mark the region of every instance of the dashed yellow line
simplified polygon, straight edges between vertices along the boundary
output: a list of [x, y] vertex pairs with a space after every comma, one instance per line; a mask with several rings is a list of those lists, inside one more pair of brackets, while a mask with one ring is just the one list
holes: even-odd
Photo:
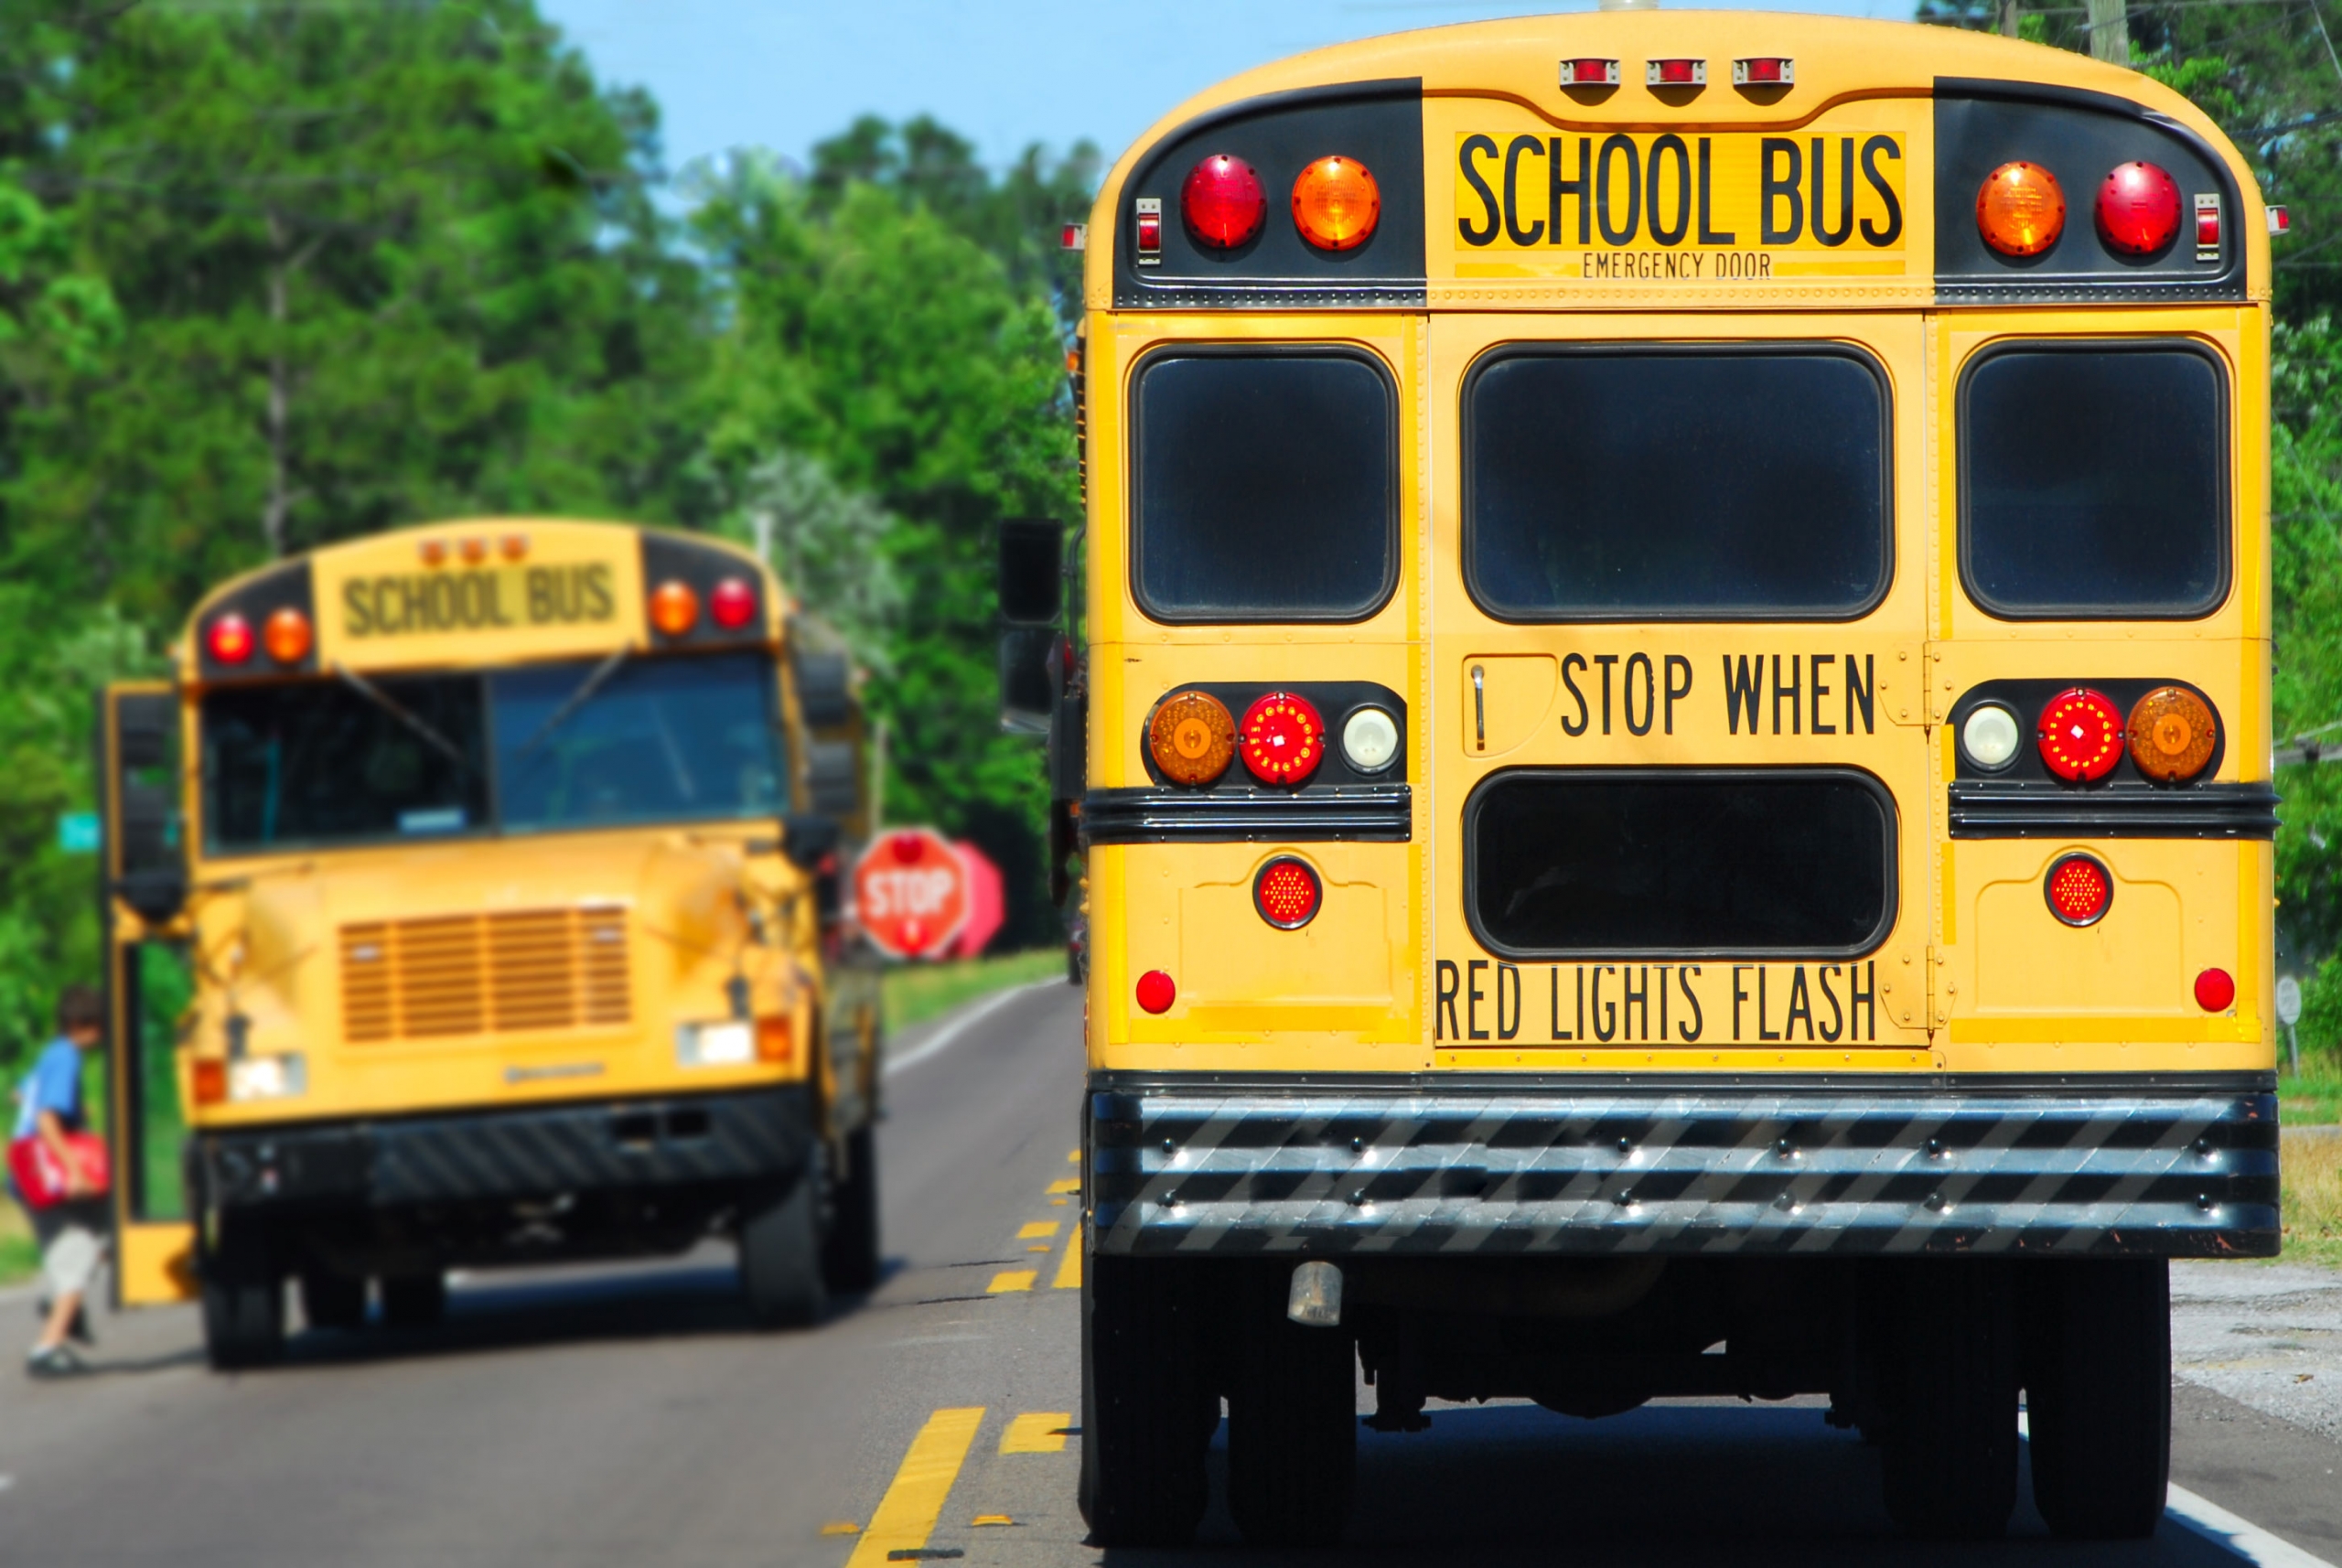
[[847, 1568], [885, 1568], [893, 1553], [916, 1552], [926, 1545], [985, 1413], [983, 1407], [937, 1410], [918, 1434], [847, 1563]]
[[1017, 1239], [1021, 1240], [1050, 1239], [1054, 1237], [1060, 1229], [1060, 1222], [1052, 1220], [1037, 1220], [1025, 1223], [1020, 1229]]
[[1050, 1194], [1059, 1194], [1069, 1195], [1079, 1192], [1081, 1183], [1078, 1176], [1060, 1179], [1050, 1184], [1047, 1190]]
[[1071, 1419], [1069, 1412], [1030, 1412], [1015, 1416], [1004, 1431], [999, 1448], [1002, 1455], [1051, 1453], [1064, 1452]]
[[1069, 1163], [1080, 1164], [1081, 1160], [1081, 1152], [1078, 1147], [1069, 1152], [1068, 1159]]
[[1079, 1289], [1082, 1283], [1082, 1255], [1083, 1235], [1082, 1228], [1077, 1224], [1073, 1229], [1052, 1283], [1052, 1289]]
[[993, 1278], [988, 1287], [988, 1294], [998, 1294], [1030, 1291], [1037, 1275], [1037, 1270], [1010, 1270], [997, 1273]]

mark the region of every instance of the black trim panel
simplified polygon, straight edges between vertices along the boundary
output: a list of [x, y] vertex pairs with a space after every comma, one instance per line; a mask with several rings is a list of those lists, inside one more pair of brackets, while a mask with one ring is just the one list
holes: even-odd
[[1179, 789], [1094, 789], [1084, 797], [1081, 819], [1083, 835], [1090, 843], [1374, 842], [1404, 843], [1412, 839], [1412, 789], [1402, 784], [1317, 787], [1298, 791], [1221, 789], [1204, 794]]
[[1085, 1110], [1088, 1192], [1097, 1251], [1125, 1255], [1597, 1255], [1628, 1251], [1681, 1254], [2274, 1256], [2279, 1249], [2277, 1107], [2265, 1078], [2163, 1089], [2111, 1079], [2002, 1088], [1934, 1076], [1831, 1085], [1785, 1081], [1726, 1088], [1685, 1080], [1572, 1086], [1414, 1077], [1380, 1088], [1262, 1085], [1233, 1090], [1200, 1081], [1094, 1084]]
[[2086, 789], [2060, 783], [2014, 779], [1959, 779], [1947, 786], [1948, 832], [1952, 839], [2040, 837], [2271, 840], [2277, 827], [2278, 793], [2270, 783], [2204, 783], [2172, 789], [2133, 788]]

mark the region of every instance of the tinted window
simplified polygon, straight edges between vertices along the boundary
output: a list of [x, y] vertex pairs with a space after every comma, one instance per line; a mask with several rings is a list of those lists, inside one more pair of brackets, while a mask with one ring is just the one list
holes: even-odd
[[486, 825], [489, 798], [482, 690], [476, 676], [383, 679], [372, 686], [381, 700], [338, 680], [211, 691], [201, 701], [207, 841], [213, 852], [236, 852], [337, 842], [460, 832]]
[[1396, 477], [1393, 388], [1380, 365], [1359, 354], [1292, 351], [1273, 353], [1177, 353], [1155, 356], [1141, 368], [1135, 388], [1136, 498], [1133, 580], [1135, 596], [1151, 617], [1170, 621], [1258, 621], [1361, 618], [1380, 606], [1395, 583]]
[[1865, 612], [1885, 592], [1891, 570], [1888, 403], [1883, 376], [1868, 360], [1848, 352], [1806, 349], [1786, 353], [1644, 349], [1618, 352], [1507, 350], [1481, 362], [1465, 392], [1465, 545], [1466, 578], [1476, 600], [1496, 617], [1521, 620], [1622, 618], [1845, 618]]
[[1579, 769], [1510, 772], [1482, 787], [1468, 809], [1469, 908], [1476, 932], [1492, 950], [1526, 955], [1616, 952], [1853, 955], [1883, 940], [1894, 915], [1894, 807], [1874, 779], [1849, 770], [1748, 769], [1727, 773]]
[[1971, 365], [1963, 381], [1961, 405], [1963, 515], [1961, 565], [1970, 596], [1984, 609], [2008, 618], [2170, 618], [2207, 614], [2226, 597], [2228, 567], [2227, 438], [2223, 372], [2209, 353], [2170, 344], [2127, 347], [2100, 343], [2075, 347], [2035, 346], [1990, 353]]

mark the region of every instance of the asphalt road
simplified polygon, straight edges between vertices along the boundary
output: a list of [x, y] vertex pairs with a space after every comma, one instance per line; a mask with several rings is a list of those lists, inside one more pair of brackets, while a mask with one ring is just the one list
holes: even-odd
[[[1251, 1561], [1217, 1502], [1194, 1553], [1103, 1553], [1086, 1546], [1075, 1505], [1078, 1296], [1068, 1263], [1079, 1063], [1079, 994], [1057, 985], [1032, 988], [900, 1041], [881, 1145], [888, 1278], [814, 1332], [765, 1337], [747, 1330], [719, 1250], [657, 1266], [478, 1275], [458, 1283], [446, 1324], [428, 1332], [302, 1333], [284, 1367], [233, 1378], [207, 1372], [190, 1310], [99, 1316], [98, 1375], [34, 1386], [0, 1370], [0, 1563], [248, 1568], [436, 1564], [803, 1564], [829, 1568], [956, 1559], [968, 1565]], [[2139, 1548], [2063, 1549], [2022, 1501], [2012, 1546], [1964, 1551], [1899, 1543], [1883, 1518], [1873, 1454], [1801, 1403], [1672, 1402], [1590, 1424], [1520, 1405], [1441, 1408], [1420, 1435], [1361, 1434], [1359, 1498], [1348, 1557], [1414, 1563], [1955, 1563], [2235, 1564], [2238, 1554], [2175, 1518]], [[2261, 1560], [2284, 1562], [2285, 1541], [2342, 1564], [2342, 1444], [2206, 1390], [2184, 1384], [2175, 1434], [2176, 1482], [2262, 1529]], [[28, 1337], [29, 1302], [0, 1305]]]

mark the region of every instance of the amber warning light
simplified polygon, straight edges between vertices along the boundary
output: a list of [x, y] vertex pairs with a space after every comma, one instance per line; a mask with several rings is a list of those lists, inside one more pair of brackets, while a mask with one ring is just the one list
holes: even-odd
[[1353, 158], [1329, 155], [1308, 165], [1297, 177], [1292, 192], [1292, 208], [1296, 227], [1307, 242], [1323, 251], [1340, 252], [1357, 248], [1372, 235], [1380, 219], [1380, 188], [1370, 169]]
[[2066, 210], [2065, 198], [2057, 179], [2046, 167], [2019, 160], [2000, 166], [1986, 178], [1978, 193], [1976, 210], [1980, 234], [1989, 247], [2004, 255], [2025, 258], [2041, 254], [2054, 246], [2062, 233]]

